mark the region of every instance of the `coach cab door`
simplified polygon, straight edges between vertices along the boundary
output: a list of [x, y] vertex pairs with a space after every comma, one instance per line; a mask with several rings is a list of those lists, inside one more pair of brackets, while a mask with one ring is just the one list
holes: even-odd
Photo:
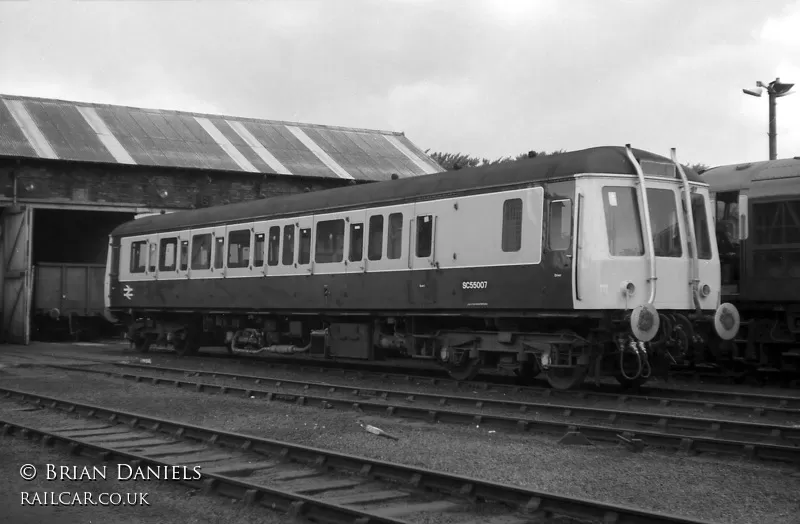
[[546, 246], [543, 252], [543, 265], [550, 272], [552, 279], [552, 287], [548, 286], [546, 293], [553, 296], [568, 296], [572, 295], [574, 277], [573, 272], [574, 260], [573, 233], [575, 206], [574, 199], [567, 195], [565, 190], [559, 191], [558, 184], [554, 184], [548, 188], [551, 195], [547, 200], [546, 231]]
[[409, 266], [412, 271], [410, 300], [417, 306], [431, 305], [437, 303], [437, 271], [440, 267], [437, 250], [437, 235], [438, 217], [436, 211], [443, 206], [434, 202], [428, 202], [415, 205], [414, 216], [409, 222], [411, 233], [411, 241], [409, 257]]

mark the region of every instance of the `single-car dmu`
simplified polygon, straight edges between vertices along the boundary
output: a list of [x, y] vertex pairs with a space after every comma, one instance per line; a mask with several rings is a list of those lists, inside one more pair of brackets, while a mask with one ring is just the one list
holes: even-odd
[[720, 302], [720, 262], [710, 226], [713, 222], [707, 184], [675, 160], [625, 146], [596, 148], [438, 174], [303, 193], [138, 219], [118, 227], [110, 236], [106, 291], [109, 316], [125, 323], [136, 349], [147, 352], [151, 344], [170, 344], [180, 354], [194, 354], [201, 346], [224, 345], [232, 352], [295, 354], [311, 359], [366, 360], [416, 359], [442, 365], [455, 379], [470, 380], [482, 369], [509, 371], [525, 380], [542, 373], [554, 388], [575, 388], [588, 376], [614, 375], [623, 385], [640, 384], [678, 359], [675, 340], [687, 333], [705, 345], [731, 340], [740, 328], [737, 308]]

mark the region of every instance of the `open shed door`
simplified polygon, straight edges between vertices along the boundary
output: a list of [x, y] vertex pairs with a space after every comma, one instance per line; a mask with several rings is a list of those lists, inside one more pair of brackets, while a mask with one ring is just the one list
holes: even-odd
[[3, 323], [2, 327], [3, 341], [7, 343], [28, 345], [30, 340], [30, 317], [32, 274], [30, 266], [31, 262], [32, 210], [31, 206], [16, 206], [4, 208], [1, 218], [2, 224], [2, 256], [3, 268], [2, 311]]

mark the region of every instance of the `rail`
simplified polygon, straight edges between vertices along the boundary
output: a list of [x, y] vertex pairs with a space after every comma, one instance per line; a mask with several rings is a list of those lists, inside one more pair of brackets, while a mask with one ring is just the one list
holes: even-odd
[[[8, 388], [0, 388], [6, 398], [36, 404], [50, 409], [125, 426], [130, 429], [140, 429], [231, 450], [240, 450], [270, 458], [278, 458], [285, 463], [303, 463], [320, 470], [335, 471], [398, 483], [414, 490], [461, 498], [465, 502], [474, 502], [502, 504], [511, 510], [533, 517], [548, 513], [627, 524], [698, 524], [702, 521], [624, 506], [530, 489], [337, 452], [199, 426], [177, 421], [66, 400]], [[337, 505], [315, 497], [254, 484], [220, 474], [202, 473], [206, 479], [197, 481], [206, 489], [268, 506], [278, 500], [280, 509], [316, 522], [369, 524], [383, 522], [404, 522], [367, 510]], [[87, 442], [67, 433], [35, 428], [5, 419], [0, 421], [2, 433], [14, 433], [17, 427], [28, 436], [38, 433], [46, 444], [55, 440], [69, 443], [73, 453], [79, 453], [81, 448], [95, 449], [104, 460], [119, 456], [129, 461], [139, 461], [136, 465], [149, 464], [165, 465], [164, 460], [126, 450], [112, 449], [109, 445]], [[141, 439], [136, 450], [146, 446]], [[163, 443], [150, 442], [155, 448]], [[47, 420], [46, 425], [51, 428], [53, 421]], [[476, 506], [467, 512], [480, 511]]]

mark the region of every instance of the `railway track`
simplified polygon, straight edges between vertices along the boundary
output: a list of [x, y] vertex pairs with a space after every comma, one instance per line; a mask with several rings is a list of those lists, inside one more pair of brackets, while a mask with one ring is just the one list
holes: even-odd
[[[628, 395], [632, 396], [695, 400], [705, 400], [709, 403], [748, 404], [800, 409], [800, 396], [753, 393], [739, 391], [735, 392], [681, 388], [647, 385], [626, 391], [619, 384], [605, 383], [595, 384], [587, 381], [580, 390], [553, 390], [544, 379], [534, 379], [535, 385], [520, 386], [517, 378], [508, 375], [488, 374], [479, 375], [480, 380], [468, 381], [459, 381], [449, 378], [445, 371], [432, 368], [405, 368], [391, 367], [395, 371], [387, 372], [388, 366], [373, 362], [345, 362], [333, 360], [312, 361], [288, 356], [248, 357], [244, 351], [233, 355], [219, 353], [191, 356], [191, 360], [200, 359], [219, 360], [244, 365], [252, 365], [255, 361], [260, 365], [281, 369], [311, 370], [322, 373], [355, 373], [362, 377], [393, 378], [401, 380], [429, 381], [447, 387], [493, 388], [532, 392], [540, 392], [549, 396], [568, 398], [587, 394], [594, 397]], [[158, 347], [150, 350], [153, 355], [166, 356], [176, 356], [170, 349]], [[688, 376], [689, 372], [680, 372], [676, 376]], [[149, 354], [136, 353], [136, 357], [145, 357]]]
[[[491, 385], [492, 389], [524, 394], [549, 400], [588, 401], [612, 402], [620, 405], [647, 407], [663, 407], [667, 406], [716, 410], [739, 414], [763, 416], [776, 416], [781, 418], [800, 417], [800, 398], [774, 396], [755, 394], [745, 394], [695, 390], [651, 389], [649, 395], [622, 394], [588, 390], [564, 391], [545, 388]], [[195, 373], [200, 376], [234, 377], [267, 383], [279, 381], [286, 385], [298, 384], [311, 387], [329, 387], [325, 384], [306, 381], [290, 380], [231, 373], [128, 363], [114, 363], [110, 365], [122, 368]], [[380, 374], [377, 378], [391, 378], [403, 380], [407, 382], [419, 381], [437, 385], [448, 386], [438, 380], [399, 374]], [[454, 383], [452, 385], [482, 390], [488, 389], [485, 383]], [[365, 391], [383, 391], [370, 388], [349, 388]], [[414, 393], [418, 397], [436, 397], [438, 396]]]
[[[611, 401], [646, 407], [669, 401], [669, 405], [690, 407], [702, 405], [704, 409], [720, 409], [743, 413], [749, 411], [758, 414], [773, 412], [777, 413], [800, 412], [800, 395], [778, 395], [741, 391], [727, 391], [650, 386], [644, 386], [626, 391], [622, 390], [619, 385], [586, 383], [580, 390], [557, 390], [549, 387], [523, 386], [510, 382], [510, 377], [489, 375], [483, 376], [481, 381], [462, 382], [447, 378], [442, 371], [431, 369], [412, 369], [407, 373], [387, 372], [385, 367], [372, 363], [345, 363], [334, 361], [323, 361], [311, 363], [307, 360], [285, 357], [266, 359], [240, 359], [221, 354], [209, 354], [191, 357], [189, 361], [220, 360], [230, 363], [251, 366], [255, 362], [264, 367], [280, 370], [334, 374], [343, 376], [355, 375], [359, 378], [392, 379], [403, 381], [424, 383], [456, 389], [464, 388], [516, 392], [553, 399], [592, 401]], [[47, 357], [69, 360], [78, 360], [98, 364], [109, 364], [109, 362], [92, 358], [48, 353]], [[156, 347], [151, 354], [171, 358], [177, 358], [173, 352]], [[122, 358], [146, 358], [148, 354], [120, 354]], [[22, 354], [15, 356], [36, 361], [37, 357]]]
[[536, 491], [377, 460], [208, 428], [0, 387], [0, 433], [39, 440], [46, 445], [65, 445], [72, 454], [86, 455], [106, 462], [124, 462], [134, 467], [201, 466], [201, 478], [181, 481], [189, 486], [264, 507], [318, 523], [357, 524], [417, 522], [432, 514], [446, 514], [449, 522], [464, 524], [521, 524], [549, 517], [549, 522], [565, 522], [569, 519], [593, 520], [605, 523], [697, 524], [701, 521], [589, 500]]
[[[163, 372], [174, 376], [170, 378], [149, 374], [56, 365], [50, 367], [74, 372], [98, 374], [158, 385], [184, 387], [207, 393], [236, 394], [249, 398], [288, 402], [303, 405], [354, 410], [386, 416], [445, 423], [466, 424], [517, 432], [536, 432], [561, 436], [567, 433], [579, 433], [591, 441], [599, 441], [631, 444], [636, 441], [655, 447], [680, 450], [689, 453], [716, 453], [772, 461], [800, 464], [800, 427], [669, 415], [546, 403], [518, 402], [390, 390], [382, 390], [216, 372], [199, 372], [187, 369], [147, 367], [148, 372]], [[255, 385], [272, 385], [279, 391], [189, 380], [182, 375], [193, 373], [251, 382]], [[287, 385], [302, 390], [294, 394], [284, 391]], [[327, 391], [328, 395], [314, 395], [310, 393], [314, 389]], [[472, 411], [446, 409], [451, 406], [472, 408]], [[541, 413], [555, 418], [539, 419]], [[145, 366], [120, 365], [124, 367], [140, 368]], [[523, 411], [528, 417], [515, 414]], [[370, 400], [362, 399], [366, 393]], [[393, 398], [401, 402], [390, 402]]]

